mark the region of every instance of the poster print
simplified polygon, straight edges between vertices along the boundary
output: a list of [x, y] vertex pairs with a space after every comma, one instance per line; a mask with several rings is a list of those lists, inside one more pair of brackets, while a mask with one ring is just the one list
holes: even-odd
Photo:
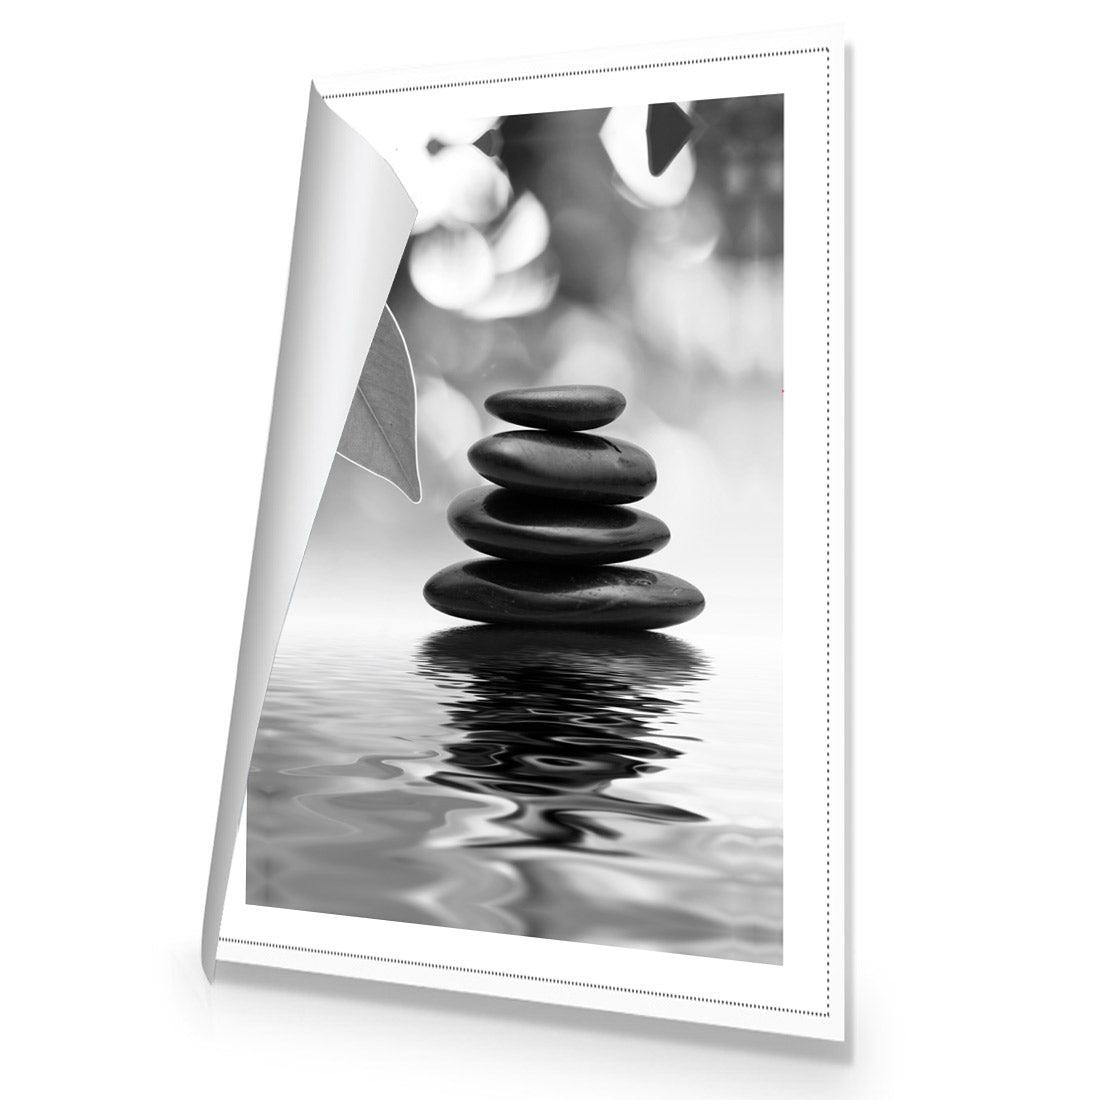
[[[555, 982], [549, 970], [571, 956], [575, 974], [611, 959], [604, 981], [556, 979], [561, 988], [659, 998], [627, 1009], [745, 1024], [751, 1005], [737, 996], [738, 973], [782, 974], [792, 963], [788, 922], [801, 889], [789, 890], [786, 826], [800, 811], [791, 804], [789, 710], [787, 483], [789, 378], [787, 296], [788, 94], [609, 96], [564, 110], [459, 111], [442, 100], [381, 124], [380, 106], [361, 129], [385, 156], [415, 208], [329, 467], [266, 683], [252, 750], [231, 891], [245, 923], [329, 937], [305, 965], [347, 956], [376, 967], [421, 966], [417, 981], [484, 970], [486, 979]], [[280, 948], [273, 934], [225, 935], [218, 956], [251, 960]], [[426, 961], [451, 947], [471, 950], [484, 967]], [[727, 967], [725, 997], [697, 981], [716, 961]], [[819, 1016], [749, 1026], [827, 1032]], [[646, 968], [697, 989], [688, 995], [639, 978]], [[795, 932], [794, 964], [804, 961], [804, 939]]]

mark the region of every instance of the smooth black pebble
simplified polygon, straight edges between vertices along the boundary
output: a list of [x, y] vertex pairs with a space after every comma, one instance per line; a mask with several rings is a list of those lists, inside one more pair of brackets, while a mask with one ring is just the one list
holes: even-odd
[[551, 431], [511, 431], [490, 436], [475, 443], [468, 451], [469, 462], [480, 475], [502, 487], [536, 495], [601, 504], [631, 503], [647, 496], [657, 484], [656, 468], [650, 455], [634, 444], [604, 436]]
[[537, 564], [481, 559], [448, 566], [428, 579], [423, 596], [434, 609], [459, 618], [489, 623], [633, 629], [653, 629], [680, 624], [697, 616], [706, 605], [702, 593], [688, 582], [664, 572], [620, 566], [562, 566], [550, 569]]
[[595, 385], [574, 385], [505, 390], [492, 395], [484, 401], [486, 410], [493, 415], [510, 423], [532, 428], [565, 431], [575, 431], [601, 427], [613, 422], [624, 410], [626, 403], [624, 395], [613, 388]]
[[458, 495], [448, 508], [447, 518], [453, 532], [471, 548], [497, 557], [519, 561], [605, 564], [638, 559], [663, 548], [671, 536], [665, 523], [651, 514], [628, 507], [556, 500], [528, 495], [501, 488], [478, 487]]

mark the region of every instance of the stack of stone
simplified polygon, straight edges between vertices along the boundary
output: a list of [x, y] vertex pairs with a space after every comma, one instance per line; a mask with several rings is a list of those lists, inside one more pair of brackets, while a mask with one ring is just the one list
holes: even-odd
[[506, 431], [478, 441], [468, 452], [472, 467], [495, 486], [483, 486], [461, 493], [448, 508], [448, 521], [455, 534], [474, 550], [493, 556], [448, 566], [429, 579], [423, 592], [429, 605], [459, 618], [489, 623], [621, 629], [650, 629], [670, 626], [692, 619], [704, 609], [704, 597], [693, 585], [670, 574], [612, 564], [638, 559], [664, 547], [671, 538], [666, 524], [648, 513], [626, 506], [647, 496], [657, 484], [653, 458], [632, 443], [587, 432], [613, 422], [626, 407], [620, 392], [601, 386], [566, 386], [507, 390], [487, 398], [485, 409], [507, 422], [535, 430]]

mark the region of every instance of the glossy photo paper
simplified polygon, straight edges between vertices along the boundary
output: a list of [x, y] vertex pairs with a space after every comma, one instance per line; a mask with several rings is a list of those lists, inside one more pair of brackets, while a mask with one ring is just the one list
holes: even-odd
[[204, 933], [204, 966], [230, 960], [834, 1039], [843, 1038], [843, 51], [838, 31], [828, 30], [422, 72], [317, 80], [310, 102], [284, 328]]

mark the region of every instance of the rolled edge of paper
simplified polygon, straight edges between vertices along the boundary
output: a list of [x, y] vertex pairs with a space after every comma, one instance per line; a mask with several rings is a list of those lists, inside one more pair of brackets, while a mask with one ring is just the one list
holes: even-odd
[[388, 163], [359, 132], [327, 105], [314, 84], [310, 94], [284, 316], [271, 417], [203, 923], [201, 953], [203, 970], [212, 982], [230, 874], [244, 803], [247, 778], [270, 673], [303, 556], [359, 378], [416, 215], [416, 207]]

